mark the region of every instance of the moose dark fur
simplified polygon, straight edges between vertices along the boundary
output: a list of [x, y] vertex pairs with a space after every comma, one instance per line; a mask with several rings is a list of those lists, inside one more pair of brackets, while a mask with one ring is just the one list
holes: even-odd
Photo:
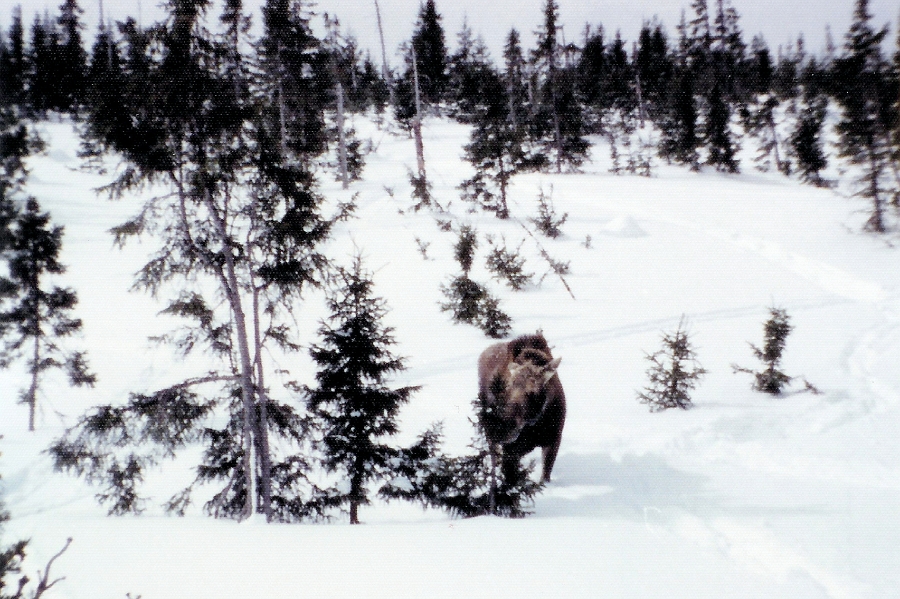
[[488, 347], [481, 355], [478, 362], [479, 396], [482, 408], [479, 412], [481, 424], [493, 455], [501, 454], [504, 480], [510, 481], [522, 457], [538, 447], [542, 447], [543, 457], [542, 482], [549, 481], [560, 443], [566, 410], [564, 391], [556, 371], [561, 358], [554, 358], [544, 336], [539, 332], [534, 335], [523, 335], [509, 342], [499, 343]]

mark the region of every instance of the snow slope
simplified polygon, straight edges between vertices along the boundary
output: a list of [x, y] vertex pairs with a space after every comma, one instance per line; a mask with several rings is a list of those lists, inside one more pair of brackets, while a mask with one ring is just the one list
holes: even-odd
[[[170, 519], [154, 508], [142, 517], [107, 518], [81, 481], [53, 473], [42, 450], [86, 408], [175, 380], [189, 365], [173, 363], [170, 351], [150, 345], [146, 337], [169, 330], [153, 298], [128, 291], [132, 275], [153, 246], [152, 239], [118, 251], [106, 231], [136, 210], [137, 200], [108, 202], [91, 191], [109, 178], [78, 171], [77, 139], [67, 123], [40, 124], [49, 149], [31, 160], [30, 190], [65, 228], [63, 259], [70, 267], [62, 282], [77, 289], [86, 333], [81, 341], [101, 382], [92, 390], [74, 390], [48, 379], [37, 433], [25, 433], [27, 412], [15, 399], [24, 379], [20, 366], [0, 373], [0, 482], [12, 519], [1, 542], [31, 537], [28, 574], [36, 573], [70, 536], [75, 542], [54, 565], [53, 574], [66, 577], [49, 594], [59, 598], [296, 597], [530, 597], [868, 599], [900, 597], [900, 376], [900, 312], [897, 253], [885, 239], [860, 234], [859, 203], [744, 165], [745, 174], [734, 176], [657, 165], [653, 179], [610, 176], [602, 144], [582, 174], [519, 176], [512, 187], [512, 222], [469, 212], [455, 188], [469, 173], [460, 156], [469, 131], [463, 126], [431, 120], [425, 128], [426, 159], [434, 193], [456, 223], [472, 223], [483, 236], [475, 280], [490, 280], [483, 268], [484, 233], [521, 249], [538, 278], [548, 269], [521, 224], [536, 213], [539, 189], [550, 192], [557, 211], [569, 214], [562, 239], [539, 241], [554, 259], [570, 262], [569, 293], [555, 274], [518, 294], [491, 283], [520, 334], [542, 329], [562, 362], [559, 372], [568, 397], [568, 419], [553, 482], [534, 504], [534, 515], [524, 520], [460, 519], [398, 503], [362, 509], [363, 525], [271, 525], [214, 520], [197, 513]], [[473, 328], [452, 324], [439, 309], [440, 288], [458, 269], [451, 256], [455, 236], [440, 231], [431, 212], [412, 212], [406, 171], [414, 165], [413, 142], [359, 119], [355, 128], [375, 145], [362, 181], [346, 193], [328, 178], [322, 188], [329, 199], [358, 194], [359, 217], [343, 226], [333, 240], [332, 255], [347, 261], [358, 247], [391, 309], [388, 319], [410, 368], [399, 382], [423, 385], [403, 414], [403, 442], [435, 421], [444, 421], [447, 450], [461, 453], [470, 439], [476, 356], [490, 341]], [[652, 414], [634, 396], [646, 382], [644, 353], [658, 350], [660, 333], [675, 328], [684, 314], [707, 376], [693, 396], [696, 409]], [[731, 363], [756, 367], [748, 342], [762, 343], [762, 325], [772, 304], [787, 309], [795, 328], [787, 343], [785, 370], [813, 382], [824, 394], [795, 394], [776, 399], [751, 392], [749, 375], [732, 374]], [[149, 480], [159, 504], [191, 476], [177, 463]], [[302, 335], [311, 340], [323, 303], [312, 295], [296, 317]], [[314, 371], [303, 354], [289, 365], [295, 376], [309, 382]]]

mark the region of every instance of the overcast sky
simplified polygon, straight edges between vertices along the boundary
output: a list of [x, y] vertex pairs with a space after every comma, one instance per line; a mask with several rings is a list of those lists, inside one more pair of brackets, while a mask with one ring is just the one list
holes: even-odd
[[[826, 26], [830, 25], [835, 43], [841, 47], [852, 17], [855, 0], [732, 0], [740, 16], [746, 43], [761, 32], [773, 50], [803, 34], [809, 50], [818, 53], [825, 47]], [[494, 60], [499, 62], [505, 36], [512, 27], [519, 29], [525, 48], [533, 47], [534, 35], [541, 21], [541, 11], [545, 0], [436, 0], [450, 50], [456, 47], [456, 35], [466, 18], [475, 33], [482, 36], [492, 53]], [[683, 10], [689, 11], [690, 0], [558, 0], [566, 40], [581, 39], [585, 24], [602, 25], [611, 37], [619, 29], [626, 41], [634, 41], [643, 22], [657, 15], [672, 38], [676, 35], [675, 29]], [[380, 58], [374, 0], [316, 0], [315, 12], [337, 15], [345, 31], [353, 34], [364, 48], [370, 48], [376, 61]], [[419, 10], [420, 0], [379, 0], [385, 31], [388, 60], [394, 64], [398, 63], [397, 48], [402, 42], [409, 39]], [[147, 25], [163, 16], [159, 0], [102, 0], [107, 16], [117, 20], [133, 15]], [[21, 4], [26, 25], [33, 20], [35, 14], [47, 10], [55, 14], [62, 0], [0, 0], [0, 22], [5, 30], [8, 26], [12, 7]], [[885, 51], [891, 54], [895, 51], [896, 25], [900, 10], [898, 0], [869, 0], [876, 26], [890, 25], [891, 31]], [[94, 36], [101, 0], [80, 0], [88, 30], [85, 36]], [[260, 23], [259, 8], [265, 0], [243, 0], [256, 23]]]

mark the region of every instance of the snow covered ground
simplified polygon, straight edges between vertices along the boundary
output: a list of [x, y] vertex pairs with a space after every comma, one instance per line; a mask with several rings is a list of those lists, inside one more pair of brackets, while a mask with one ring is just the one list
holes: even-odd
[[[78, 171], [77, 138], [65, 122], [39, 125], [49, 149], [31, 160], [30, 191], [65, 229], [63, 260], [70, 267], [62, 282], [77, 289], [84, 326], [83, 344], [100, 381], [94, 390], [72, 390], [54, 379], [46, 382], [37, 433], [26, 433], [27, 409], [15, 402], [24, 378], [20, 366], [0, 373], [0, 485], [12, 518], [1, 542], [31, 537], [27, 574], [34, 575], [72, 536], [73, 546], [54, 564], [53, 575], [66, 577], [47, 595], [56, 598], [298, 597], [520, 597], [884, 599], [900, 596], [900, 285], [897, 251], [887, 239], [860, 234], [863, 204], [743, 164], [744, 174], [732, 176], [657, 165], [654, 178], [617, 177], [607, 173], [607, 149], [600, 144], [582, 174], [518, 176], [512, 188], [511, 223], [467, 211], [455, 188], [470, 172], [461, 157], [466, 127], [433, 120], [425, 128], [426, 157], [434, 194], [459, 223], [473, 224], [483, 236], [474, 279], [486, 282], [484, 234], [521, 248], [538, 277], [547, 269], [519, 223], [536, 214], [539, 189], [550, 192], [557, 212], [569, 214], [562, 239], [540, 241], [553, 258], [570, 263], [572, 297], [554, 274], [519, 294], [492, 283], [519, 334], [542, 329], [562, 362], [559, 372], [568, 397], [568, 419], [554, 477], [526, 520], [458, 519], [404, 504], [378, 505], [361, 510], [362, 527], [343, 524], [273, 525], [215, 520], [198, 513], [171, 519], [154, 507], [141, 517], [108, 518], [82, 481], [53, 472], [43, 449], [89, 407], [172, 382], [184, 365], [174, 363], [169, 349], [152, 346], [146, 337], [169, 330], [154, 299], [128, 290], [153, 241], [115, 250], [107, 230], [135, 212], [138, 200], [110, 202], [92, 192], [109, 178]], [[358, 192], [358, 218], [340, 227], [331, 254], [347, 262], [358, 247], [391, 309], [388, 319], [410, 368], [397, 383], [423, 385], [402, 414], [404, 442], [438, 419], [445, 423], [446, 450], [460, 453], [470, 440], [476, 357], [490, 341], [474, 328], [452, 324], [439, 309], [440, 286], [459, 270], [452, 257], [453, 234], [440, 232], [433, 213], [412, 211], [407, 172], [414, 164], [413, 143], [358, 119], [357, 130], [375, 144], [362, 181], [346, 192], [327, 179], [322, 189], [330, 199]], [[652, 414], [635, 398], [646, 382], [646, 354], [659, 348], [661, 331], [673, 331], [684, 314], [707, 375], [693, 396], [695, 409]], [[823, 392], [774, 398], [751, 392], [749, 375], [732, 373], [731, 363], [756, 367], [748, 342], [762, 343], [762, 326], [772, 305], [787, 309], [795, 329], [786, 344], [785, 371], [804, 376]], [[175, 463], [148, 481], [161, 503], [191, 476]], [[324, 307], [314, 294], [296, 316], [302, 334], [310, 341]], [[289, 365], [295, 377], [311, 382], [313, 367], [302, 354]]]

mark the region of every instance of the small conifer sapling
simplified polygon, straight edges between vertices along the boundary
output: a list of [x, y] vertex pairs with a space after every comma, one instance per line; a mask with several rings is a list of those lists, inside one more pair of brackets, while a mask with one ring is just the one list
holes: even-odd
[[512, 319], [499, 308], [499, 300], [491, 295], [485, 285], [472, 280], [469, 276], [478, 244], [477, 232], [471, 227], [467, 225], [461, 228], [457, 242], [454, 247], [455, 257], [462, 270], [462, 274], [453, 278], [448, 285], [442, 285], [441, 290], [448, 301], [441, 303], [441, 310], [451, 313], [454, 321], [474, 325], [481, 329], [491, 338], [501, 338], [507, 335], [511, 329]]
[[662, 334], [662, 349], [645, 356], [651, 365], [647, 372], [649, 384], [643, 391], [638, 393], [638, 398], [641, 403], [648, 404], [653, 412], [671, 408], [688, 409], [693, 406], [690, 395], [707, 371], [697, 361], [695, 350], [690, 340], [690, 336], [685, 327], [685, 322], [683, 317], [676, 331]]
[[[731, 365], [735, 372], [743, 372], [754, 376], [752, 390], [776, 396], [781, 396], [786, 388], [797, 378], [785, 374], [782, 370], [782, 360], [787, 338], [794, 328], [790, 323], [790, 318], [785, 309], [771, 307], [770, 312], [770, 318], [764, 325], [764, 340], [762, 349], [750, 343], [753, 353], [762, 363], [762, 370], [756, 371], [735, 365]], [[810, 383], [803, 378], [806, 390], [818, 395], [819, 391]]]

